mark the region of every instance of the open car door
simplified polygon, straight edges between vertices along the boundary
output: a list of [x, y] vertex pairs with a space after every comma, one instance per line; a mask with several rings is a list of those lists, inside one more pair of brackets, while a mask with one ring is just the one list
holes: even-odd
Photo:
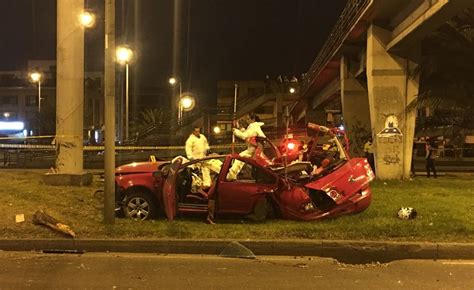
[[172, 221], [176, 215], [177, 211], [176, 190], [176, 183], [177, 173], [182, 163], [182, 159], [177, 157], [170, 167], [166, 180], [163, 185], [162, 191], [162, 195], [163, 205], [166, 215], [169, 221]]

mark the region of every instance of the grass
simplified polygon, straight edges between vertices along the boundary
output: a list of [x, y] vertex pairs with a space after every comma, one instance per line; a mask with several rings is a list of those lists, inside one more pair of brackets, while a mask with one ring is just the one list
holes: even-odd
[[[418, 177], [411, 181], [377, 181], [372, 183], [373, 195], [372, 205], [361, 214], [314, 222], [271, 220], [261, 223], [254, 223], [244, 220], [218, 220], [218, 224], [214, 226], [204, 223], [202, 217], [181, 218], [171, 223], [163, 219], [142, 222], [125, 219], [117, 219], [115, 225], [107, 226], [102, 223], [102, 202], [93, 196], [96, 189], [100, 189], [100, 185], [96, 183], [88, 187], [60, 187], [44, 185], [41, 179], [42, 171], [0, 170], [0, 238], [57, 238], [61, 235], [41, 226], [33, 225], [30, 220], [36, 210], [41, 209], [72, 227], [79, 238], [153, 238], [246, 239], [350, 239], [441, 242], [443, 241], [474, 242], [474, 180], [467, 178], [444, 177], [436, 179]], [[396, 218], [396, 211], [403, 206], [414, 207], [418, 212], [418, 217], [414, 220], [400, 220]], [[15, 214], [25, 214], [26, 222], [14, 223]]]

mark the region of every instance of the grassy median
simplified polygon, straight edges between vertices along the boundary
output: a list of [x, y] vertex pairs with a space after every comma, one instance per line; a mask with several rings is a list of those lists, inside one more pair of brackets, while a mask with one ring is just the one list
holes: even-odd
[[[218, 224], [213, 226], [204, 223], [201, 217], [181, 218], [171, 223], [163, 219], [142, 222], [118, 218], [114, 226], [105, 226], [102, 222], [102, 201], [94, 197], [94, 192], [101, 187], [99, 183], [88, 187], [58, 187], [44, 185], [41, 180], [42, 171], [8, 170], [0, 170], [0, 238], [59, 238], [63, 236], [44, 227], [32, 224], [31, 219], [36, 210], [42, 209], [59, 220], [71, 226], [79, 238], [182, 238], [267, 239], [349, 239], [450, 242], [474, 242], [474, 181], [472, 177], [460, 178], [446, 176], [435, 179], [418, 177], [410, 181], [373, 181], [373, 201], [371, 206], [361, 214], [341, 217], [336, 219], [313, 222], [270, 220], [263, 223], [255, 223], [245, 220], [218, 220]], [[418, 217], [414, 220], [400, 220], [396, 218], [397, 210], [403, 206], [414, 207], [418, 212]], [[15, 223], [15, 214], [25, 214], [26, 222]]]

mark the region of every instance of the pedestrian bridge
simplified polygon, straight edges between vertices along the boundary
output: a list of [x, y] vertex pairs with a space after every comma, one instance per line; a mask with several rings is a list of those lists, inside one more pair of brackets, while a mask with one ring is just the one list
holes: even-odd
[[[301, 98], [291, 113], [294, 119], [326, 124], [327, 118], [326, 112], [340, 107], [345, 126], [352, 140], [359, 140], [365, 136], [373, 135], [377, 175], [381, 179], [390, 179], [409, 178], [415, 125], [415, 110], [407, 110], [407, 105], [415, 99], [418, 93], [419, 82], [413, 73], [420, 61], [421, 41], [448, 20], [474, 4], [473, 0], [349, 0], [334, 28], [307, 73], [301, 88]], [[363, 145], [354, 143], [353, 148], [359, 148]], [[385, 160], [397, 160], [389, 163]]]

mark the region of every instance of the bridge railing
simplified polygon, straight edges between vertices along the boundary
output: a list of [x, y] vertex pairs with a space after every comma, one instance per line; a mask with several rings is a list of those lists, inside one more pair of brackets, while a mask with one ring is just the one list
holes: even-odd
[[313, 81], [332, 58], [343, 43], [345, 39], [364, 12], [372, 2], [372, 0], [349, 0], [346, 5], [326, 41], [311, 66], [306, 75], [302, 85], [302, 93], [306, 92]]

